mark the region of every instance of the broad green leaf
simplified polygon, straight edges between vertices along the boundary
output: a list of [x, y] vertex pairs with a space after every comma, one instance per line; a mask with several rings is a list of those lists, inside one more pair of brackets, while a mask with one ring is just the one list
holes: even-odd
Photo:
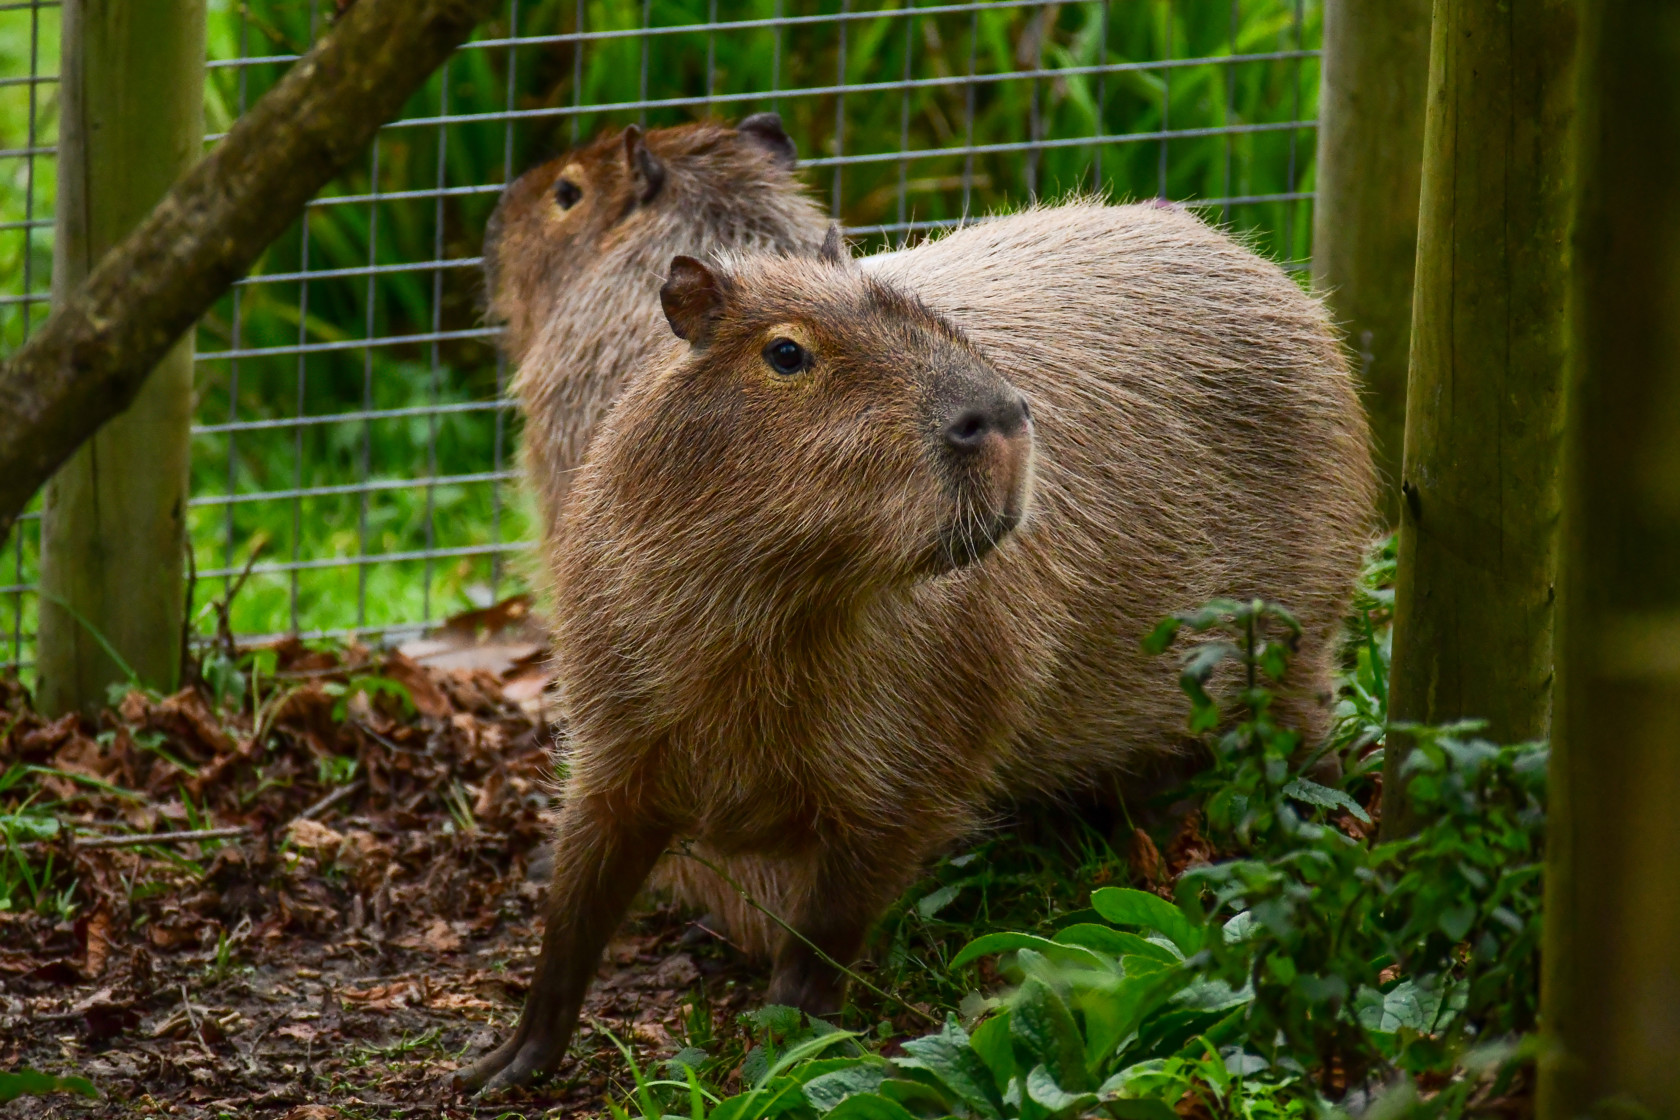
[[945, 885], [922, 897], [916, 904], [916, 909], [922, 918], [931, 918], [957, 898], [962, 888], [958, 885]]
[[742, 1094], [725, 1099], [713, 1109], [708, 1120], [743, 1120], [747, 1117], [759, 1115], [754, 1109], [766, 1094], [764, 1090], [754, 1089]]
[[1473, 902], [1466, 901], [1443, 912], [1438, 920], [1439, 928], [1450, 940], [1457, 942], [1463, 939], [1474, 922], [1476, 915], [1476, 908]]
[[1371, 824], [1371, 818], [1355, 800], [1343, 791], [1329, 787], [1299, 776], [1283, 787], [1282, 793], [1297, 801], [1322, 809], [1342, 809], [1361, 822]]
[[1112, 969], [1112, 965], [1090, 950], [1077, 945], [1063, 944], [1038, 936], [1019, 932], [1000, 932], [981, 936], [964, 947], [952, 961], [949, 967], [954, 970], [987, 955], [1025, 949], [1035, 951], [1054, 961], [1086, 968]]
[[1391, 1034], [1405, 1028], [1422, 1034], [1433, 1031], [1442, 1001], [1442, 992], [1408, 978], [1385, 993], [1375, 993], [1369, 988], [1361, 988], [1356, 1004], [1361, 1025], [1374, 1033]]
[[895, 1060], [899, 1067], [920, 1069], [931, 1075], [954, 1096], [985, 1117], [1000, 1116], [1001, 1101], [990, 1070], [954, 1017], [948, 1017], [940, 1033], [905, 1042], [902, 1047], [908, 1056]]
[[685, 1046], [664, 1063], [667, 1070], [674, 1072], [686, 1068], [699, 1069], [711, 1056], [702, 1048], [691, 1046]]
[[865, 1054], [841, 1057], [817, 1058], [804, 1062], [787, 1072], [802, 1083], [806, 1083], [829, 1073], [860, 1067], [868, 1067], [886, 1070], [886, 1060], [874, 1054]]
[[896, 1102], [874, 1093], [858, 1093], [848, 1097], [826, 1114], [828, 1120], [916, 1120], [913, 1114]]
[[1246, 984], [1241, 990], [1234, 990], [1225, 981], [1217, 979], [1196, 980], [1175, 993], [1172, 999], [1175, 1004], [1187, 1010], [1209, 1012], [1222, 1011], [1252, 1002], [1254, 998], [1253, 986]]
[[872, 1092], [878, 1088], [885, 1075], [885, 1070], [878, 1066], [855, 1065], [844, 1069], [836, 1070], [808, 1080], [804, 1084], [804, 1096], [819, 1112], [826, 1113], [836, 1107], [847, 1097], [857, 1093]]
[[952, 1112], [957, 1103], [943, 1087], [926, 1079], [918, 1073], [908, 1078], [890, 1078], [883, 1081], [877, 1091], [880, 1096], [899, 1104], [919, 1115], [946, 1115]]
[[1010, 1029], [1011, 1013], [1007, 1007], [999, 1011], [980, 1025], [969, 1038], [971, 1047], [984, 1063], [991, 1074], [995, 1085], [1000, 1093], [1006, 1088], [1016, 1072]]
[[1198, 1058], [1204, 1051], [1202, 1043], [1204, 1039], [1216, 1048], [1232, 1044], [1243, 1036], [1246, 1023], [1246, 1004], [1236, 1007], [1202, 1032], [1200, 1036], [1188, 1043], [1177, 1052], [1176, 1057]]
[[787, 1049], [767, 1072], [766, 1079], [773, 1078], [787, 1070], [791, 1066], [805, 1059], [812, 1057], [836, 1044], [858, 1037], [855, 1032], [835, 1030], [805, 1040]]
[[1195, 647], [1184, 655], [1181, 672], [1181, 684], [1205, 685], [1218, 665], [1226, 659], [1238, 655], [1237, 646], [1227, 641], [1210, 641]]
[[1223, 940], [1228, 944], [1238, 943], [1251, 939], [1259, 930], [1259, 924], [1250, 911], [1245, 910], [1237, 914], [1222, 926]]
[[740, 1017], [751, 1025], [755, 1032], [776, 1035], [784, 1035], [798, 1030], [804, 1022], [804, 1015], [796, 1008], [783, 1005], [769, 1004], [744, 1014]]
[[1153, 1110], [1153, 1106], [1170, 1109], [1164, 1102], [1179, 1099], [1188, 1088], [1193, 1075], [1188, 1064], [1177, 1059], [1156, 1058], [1132, 1063], [1106, 1079], [1096, 1092], [1111, 1105], [1124, 1105], [1116, 1114], [1135, 1116], [1152, 1120], [1159, 1116], [1164, 1120], [1164, 1114]]
[[1091, 904], [1106, 920], [1118, 925], [1140, 926], [1163, 933], [1187, 955], [1198, 950], [1201, 942], [1200, 931], [1178, 907], [1150, 893], [1128, 888], [1105, 887], [1092, 892]]
[[1121, 963], [1128, 977], [1142, 977], [1165, 971], [1175, 966], [1178, 962], [1167, 963], [1154, 956], [1137, 956], [1133, 955], [1121, 958]]
[[1108, 1101], [1106, 1105], [1106, 1111], [1119, 1120], [1180, 1120], [1176, 1112], [1161, 1100], [1149, 1099], [1115, 1098]]
[[1070, 1011], [1060, 996], [1047, 984], [1035, 978], [1027, 980], [1011, 1002], [1010, 1032], [1018, 1050], [1032, 1056], [1032, 1064], [1042, 1064], [1049, 1068], [1057, 1083], [1076, 1093], [1090, 1088], [1090, 1079], [1084, 1063], [1084, 1041]]
[[1093, 923], [1079, 923], [1060, 930], [1053, 940], [1060, 944], [1081, 946], [1119, 958], [1128, 954], [1155, 958], [1166, 964], [1176, 963], [1180, 958], [1170, 950], [1136, 934]]
[[1179, 619], [1170, 617], [1163, 620], [1147, 635], [1142, 639], [1141, 644], [1144, 651], [1152, 655], [1158, 655], [1164, 652], [1171, 644], [1182, 625]]
[[1026, 1080], [1026, 1091], [1028, 1096], [1052, 1113], [1083, 1111], [1098, 1101], [1098, 1096], [1093, 1092], [1068, 1092], [1059, 1085], [1044, 1065], [1037, 1065], [1030, 1071]]
[[754, 1107], [744, 1114], [744, 1120], [763, 1120], [806, 1107], [807, 1103], [802, 1086], [798, 1079], [786, 1076], [775, 1076], [760, 1088], [760, 1095]]
[[1115, 1054], [1123, 1042], [1135, 1036], [1146, 1019], [1166, 1004], [1171, 995], [1192, 980], [1194, 974], [1177, 965], [1169, 966], [1153, 959], [1133, 956], [1125, 958], [1127, 975], [1105, 991], [1095, 991], [1078, 1001], [1078, 1008], [1083, 1013], [1086, 1039], [1085, 1052], [1087, 1068], [1101, 1069]]

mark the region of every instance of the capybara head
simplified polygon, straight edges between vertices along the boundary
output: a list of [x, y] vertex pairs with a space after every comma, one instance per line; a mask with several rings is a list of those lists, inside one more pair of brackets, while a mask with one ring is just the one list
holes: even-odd
[[675, 258], [660, 296], [671, 328], [689, 343], [689, 352], [628, 396], [611, 422], [602, 478], [622, 514], [659, 526], [679, 556], [685, 538], [697, 550], [733, 540], [731, 564], [818, 594], [824, 588], [843, 594], [945, 572], [979, 561], [1019, 525], [1031, 500], [1032, 428], [1028, 404], [955, 327], [913, 297], [858, 270], [833, 234], [818, 258], [746, 257], [711, 266], [689, 257]]
[[797, 194], [794, 146], [774, 112], [745, 117], [734, 129], [711, 121], [646, 132], [633, 125], [527, 171], [507, 187], [486, 228], [484, 259], [490, 316], [508, 324], [504, 342], [514, 360], [521, 360], [536, 330], [564, 296], [567, 278], [593, 266], [618, 243], [684, 241], [681, 228], [651, 231], [634, 223], [639, 214], [728, 238], [742, 233], [741, 242], [750, 242], [753, 224], [770, 220], [757, 195]]

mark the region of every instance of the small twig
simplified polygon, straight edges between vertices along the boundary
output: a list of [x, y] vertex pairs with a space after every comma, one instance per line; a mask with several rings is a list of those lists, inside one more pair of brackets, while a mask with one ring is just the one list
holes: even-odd
[[358, 792], [365, 784], [364, 779], [358, 779], [353, 782], [337, 789], [321, 798], [298, 814], [294, 820], [311, 819], [322, 813]]
[[689, 923], [692, 928], [719, 941], [745, 956], [748, 955], [743, 947], [738, 945], [722, 933], [705, 925], [703, 920], [696, 920]]
[[172, 832], [111, 836], [77, 837], [72, 838], [72, 845], [77, 848], [116, 848], [133, 847], [157, 844], [243, 837], [252, 831], [247, 825], [212, 829], [176, 831]]
[[182, 980], [180, 987], [183, 1003], [188, 1019], [201, 1046], [208, 1053], [213, 1053], [203, 1034], [201, 1023], [191, 1004], [186, 984]]
[[266, 536], [259, 536], [250, 553], [241, 573], [220, 599], [212, 601], [217, 617], [217, 632], [215, 640], [221, 646], [225, 656], [233, 660], [237, 655], [237, 645], [231, 626], [231, 608], [236, 597], [240, 593], [251, 574], [255, 563], [267, 544]]
[[187, 567], [187, 578], [184, 596], [185, 606], [181, 616], [178, 672], [181, 683], [196, 686], [202, 682], [202, 673], [192, 660], [191, 653], [192, 622], [197, 580], [196, 562], [192, 542], [188, 538], [183, 545]]
[[427, 757], [429, 752], [402, 746], [396, 743], [386, 736], [376, 731], [359, 718], [351, 716], [346, 722], [388, 749], [399, 753], [419, 757]]

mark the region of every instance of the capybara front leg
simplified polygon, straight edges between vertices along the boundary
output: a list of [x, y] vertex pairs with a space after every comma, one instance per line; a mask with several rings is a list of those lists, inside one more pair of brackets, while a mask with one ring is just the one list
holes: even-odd
[[556, 832], [553, 876], [549, 892], [544, 935], [536, 970], [515, 1032], [510, 1039], [456, 1076], [459, 1087], [495, 1089], [517, 1085], [556, 1067], [564, 1055], [586, 991], [602, 951], [667, 842], [670, 831], [638, 821], [604, 797], [586, 797], [563, 807]]

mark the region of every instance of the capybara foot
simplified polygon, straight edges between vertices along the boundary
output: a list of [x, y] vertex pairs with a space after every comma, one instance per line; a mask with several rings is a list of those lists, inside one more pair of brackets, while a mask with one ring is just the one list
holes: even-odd
[[491, 1092], [526, 1084], [540, 1074], [551, 1072], [559, 1063], [564, 1054], [564, 1044], [556, 1045], [553, 1037], [541, 1035], [528, 1037], [522, 1032], [516, 1032], [512, 1038], [457, 1074], [454, 1079], [457, 1089]]

